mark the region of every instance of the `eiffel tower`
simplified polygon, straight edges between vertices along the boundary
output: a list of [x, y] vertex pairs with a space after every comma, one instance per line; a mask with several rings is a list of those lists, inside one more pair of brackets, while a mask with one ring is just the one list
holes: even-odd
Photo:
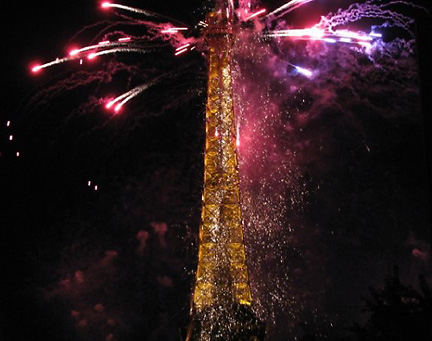
[[233, 9], [227, 1], [218, 0], [214, 11], [209, 14], [206, 19], [207, 26], [203, 33], [208, 47], [208, 94], [206, 110], [206, 137], [204, 161], [204, 184], [202, 200], [201, 223], [199, 231], [199, 245], [198, 262], [192, 304], [192, 318], [186, 340], [264, 340], [265, 326], [257, 320], [251, 309], [252, 299], [244, 246], [238, 170], [236, 127], [233, 100], [232, 77], [232, 51], [234, 40], [234, 16]]

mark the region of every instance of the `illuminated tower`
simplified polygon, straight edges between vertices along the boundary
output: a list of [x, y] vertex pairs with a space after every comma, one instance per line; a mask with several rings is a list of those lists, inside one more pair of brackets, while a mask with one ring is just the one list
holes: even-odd
[[264, 329], [254, 316], [250, 308], [252, 300], [248, 274], [243, 236], [238, 169], [236, 129], [232, 91], [232, 67], [231, 54], [233, 42], [233, 10], [223, 1], [219, 1], [215, 11], [209, 14], [206, 21], [208, 25], [204, 33], [208, 49], [209, 70], [208, 75], [208, 96], [206, 110], [206, 137], [204, 163], [204, 184], [202, 202], [201, 223], [199, 231], [199, 249], [197, 270], [193, 295], [193, 319], [188, 332], [187, 340], [263, 340]]

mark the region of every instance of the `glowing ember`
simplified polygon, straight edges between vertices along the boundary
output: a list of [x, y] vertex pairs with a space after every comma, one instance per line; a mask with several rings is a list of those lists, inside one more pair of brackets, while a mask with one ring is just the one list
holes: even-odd
[[71, 50], [69, 53], [70, 56], [74, 56], [78, 54], [80, 51], [79, 49], [73, 49], [75, 50]]
[[32, 67], [31, 71], [34, 73], [35, 73], [41, 70], [43, 68], [39, 65], [35, 65], [37, 66]]

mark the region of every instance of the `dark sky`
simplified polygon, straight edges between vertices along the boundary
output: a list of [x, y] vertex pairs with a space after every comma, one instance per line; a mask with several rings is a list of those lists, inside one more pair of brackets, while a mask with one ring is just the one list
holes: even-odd
[[[66, 44], [82, 27], [108, 19], [110, 15], [99, 10], [96, 1], [33, 1], [25, 6], [19, 2], [2, 2], [0, 10], [3, 27], [1, 45], [2, 76], [0, 122], [0, 190], [2, 201], [0, 220], [1, 273], [0, 280], [0, 340], [27, 340], [41, 338], [52, 340], [108, 340], [111, 333], [122, 339], [170, 340], [179, 326], [187, 322], [188, 302], [196, 249], [193, 235], [197, 228], [199, 217], [202, 160], [204, 93], [193, 90], [205, 84], [205, 67], [198, 53], [183, 61], [199, 64], [193, 79], [185, 79], [178, 83], [171, 81], [153, 90], [122, 116], [112, 117], [92, 103], [92, 98], [106, 91], [117, 93], [127, 89], [130, 80], [122, 73], [117, 80], [125, 87], [120, 89], [108, 84], [94, 85], [61, 93], [48, 104], [42, 100], [32, 101], [32, 97], [55, 82], [70, 76], [68, 64], [59, 65], [37, 76], [30, 74], [29, 67], [34, 60], [48, 61], [64, 54]], [[432, 46], [429, 34], [432, 30], [431, 17], [419, 15], [416, 29], [423, 122], [416, 132], [424, 135], [424, 145], [412, 153], [418, 158], [425, 157], [426, 161], [415, 159], [421, 178], [431, 174], [430, 140], [432, 104], [431, 66]], [[173, 1], [127, 1], [130, 6], [141, 7], [178, 18], [187, 23], [203, 18], [197, 10], [200, 1], [177, 2]], [[172, 68], [177, 61], [160, 54], [153, 59], [155, 67]], [[427, 200], [413, 195], [426, 212]], [[154, 72], [151, 65], [140, 60], [143, 70]], [[429, 231], [423, 228], [420, 239], [429, 240]], [[321, 10], [327, 9], [323, 1], [316, 1]], [[79, 39], [91, 39], [92, 30]], [[169, 102], [178, 102], [173, 108], [165, 105]], [[422, 226], [427, 217], [421, 216]], [[135, 63], [134, 58], [124, 61]], [[185, 97], [184, 87], [189, 89]]]

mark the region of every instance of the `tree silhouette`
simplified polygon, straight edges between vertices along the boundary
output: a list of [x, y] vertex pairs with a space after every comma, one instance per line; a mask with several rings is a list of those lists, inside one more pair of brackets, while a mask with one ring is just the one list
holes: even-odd
[[369, 321], [363, 326], [356, 325], [354, 329], [357, 340], [414, 340], [419, 341], [432, 339], [432, 299], [431, 290], [426, 281], [423, 275], [419, 275], [419, 281], [421, 293], [408, 286], [401, 283], [399, 275], [399, 268], [395, 266], [392, 275], [386, 278], [384, 288], [380, 289], [369, 288], [372, 298], [365, 300], [366, 304], [365, 311], [370, 313]]

